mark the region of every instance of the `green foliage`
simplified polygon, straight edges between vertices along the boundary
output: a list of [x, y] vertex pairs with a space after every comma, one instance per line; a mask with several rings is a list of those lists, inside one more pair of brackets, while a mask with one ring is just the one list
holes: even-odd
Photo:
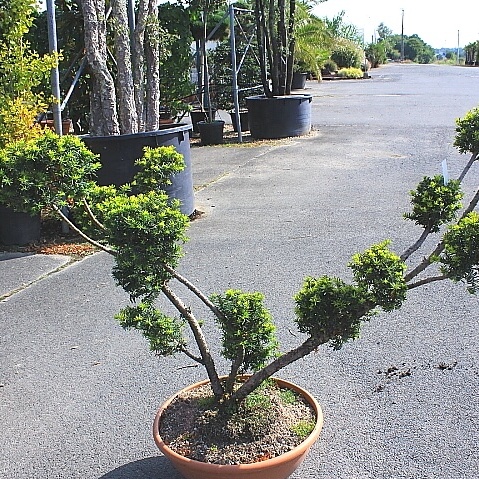
[[115, 317], [124, 329], [135, 329], [141, 331], [145, 338], [149, 340], [150, 349], [160, 356], [169, 356], [181, 351], [185, 344], [182, 333], [184, 323], [175, 318], [171, 318], [165, 315], [150, 303], [141, 302], [136, 306], [123, 308]]
[[316, 424], [314, 421], [305, 421], [303, 420], [291, 426], [291, 431], [301, 438], [302, 439], [304, 439], [308, 437], [312, 432], [313, 431]]
[[295, 45], [294, 54], [295, 60], [294, 71], [301, 72], [311, 72], [318, 78], [320, 78], [320, 71], [323, 64], [329, 57], [333, 43], [333, 39], [324, 21], [315, 15], [312, 11], [313, 5], [299, 0], [296, 5], [295, 18], [295, 27], [294, 31], [295, 39]]
[[439, 260], [442, 265], [441, 271], [449, 278], [455, 281], [465, 281], [468, 285], [468, 292], [475, 293], [479, 291], [479, 214], [473, 211], [460, 220], [456, 225], [452, 225], [446, 233], [443, 240], [445, 249]]
[[361, 69], [359, 68], [354, 68], [350, 67], [352, 68], [344, 68], [340, 69], [337, 73], [337, 76], [344, 78], [352, 79], [356, 79], [363, 78], [363, 73]]
[[155, 148], [145, 147], [143, 156], [134, 163], [141, 168], [135, 175], [132, 186], [141, 192], [145, 193], [152, 190], [156, 190], [162, 188], [162, 186], [171, 184], [170, 176], [176, 173], [183, 170], [185, 166], [183, 155], [177, 152], [173, 146], [164, 146]]
[[300, 331], [314, 337], [324, 338], [322, 342], [329, 341], [334, 348], [338, 349], [347, 341], [359, 337], [361, 321], [370, 318], [370, 309], [374, 306], [371, 302], [371, 298], [363, 288], [347, 284], [340, 279], [326, 276], [317, 278], [307, 277], [304, 281], [302, 288], [294, 297], [296, 304], [296, 322]]
[[[211, 79], [215, 87], [215, 101], [218, 107], [225, 110], [230, 110], [234, 109], [232, 86], [231, 49], [230, 40], [225, 40], [219, 44], [211, 54], [212, 63], [213, 65]], [[239, 104], [241, 108], [246, 108], [246, 97], [250, 96], [255, 93], [252, 88], [261, 85], [261, 77], [260, 68], [253, 50], [249, 48], [245, 55], [237, 77], [238, 86], [239, 90], [238, 95]], [[237, 63], [241, 62], [246, 47], [246, 43], [242, 37], [238, 37], [236, 47]]]
[[61, 137], [50, 131], [46, 131], [41, 136], [30, 140], [24, 140], [9, 144], [6, 148], [0, 151], [0, 202], [17, 210], [34, 213], [53, 205], [61, 206], [66, 204], [70, 198], [80, 198], [87, 194], [94, 185], [93, 180], [96, 171], [100, 166], [95, 155], [89, 150], [79, 138], [72, 136], [65, 136]]
[[32, 0], [0, 0], [0, 148], [4, 147], [7, 143], [22, 139], [32, 138], [38, 135], [38, 129], [32, 127], [38, 114], [46, 109], [46, 98], [41, 92], [41, 88], [57, 60], [54, 56], [48, 55], [40, 56], [31, 50], [29, 43], [25, 37], [32, 24], [36, 3]]
[[[84, 197], [95, 217], [102, 223], [103, 215], [102, 211], [105, 201], [114, 197], [120, 194], [128, 194], [130, 190], [128, 185], [119, 189], [113, 185], [107, 186], [100, 186], [95, 184], [87, 193]], [[76, 226], [82, 231], [92, 238], [100, 238], [104, 236], [104, 230], [100, 229], [97, 225], [93, 223], [91, 218], [84, 206], [82, 198], [76, 198], [71, 203], [69, 217], [72, 218]]]
[[434, 60], [435, 56], [434, 50], [420, 38], [416, 33], [410, 36], [404, 35], [402, 40], [401, 35], [395, 35], [391, 36], [390, 41], [393, 49], [399, 52], [401, 51], [401, 47], [402, 41], [404, 41], [404, 58], [411, 61], [424, 64], [430, 63]]
[[174, 268], [182, 254], [182, 245], [186, 240], [185, 230], [188, 225], [188, 217], [180, 212], [178, 200], [170, 200], [166, 194], [160, 191], [152, 191], [134, 196], [119, 195], [108, 199], [103, 203], [103, 223], [106, 228], [106, 237], [108, 241], [116, 250], [115, 259], [116, 263], [113, 269], [113, 274], [118, 284], [135, 300], [141, 297], [151, 300], [159, 294], [164, 283], [170, 279], [170, 273], [165, 269], [164, 264]]
[[191, 55], [190, 46], [193, 40], [190, 30], [190, 22], [188, 13], [182, 6], [169, 3], [163, 3], [158, 6], [160, 26], [172, 37], [169, 50], [166, 54], [162, 51], [160, 55], [160, 91], [161, 105], [166, 107], [174, 117], [180, 116], [189, 109], [188, 104], [183, 100], [194, 92], [194, 86], [190, 79], [190, 75]]
[[333, 60], [329, 59], [322, 64], [322, 71], [329, 73], [337, 72], [338, 71], [338, 67], [336, 63]]
[[232, 361], [242, 357], [240, 370], [244, 372], [250, 370], [258, 370], [269, 359], [275, 356], [277, 351], [277, 342], [275, 336], [275, 328], [270, 313], [263, 305], [264, 295], [257, 292], [249, 293], [238, 290], [228, 290], [222, 295], [216, 294], [212, 295], [211, 300], [221, 311], [225, 315], [223, 319], [217, 319], [221, 329], [223, 337], [222, 343], [223, 347], [222, 353], [224, 357]]
[[454, 142], [454, 146], [458, 148], [461, 153], [465, 153], [469, 152], [475, 154], [479, 153], [479, 108], [474, 108], [467, 112], [465, 116], [461, 119], [456, 119], [456, 134]]
[[350, 41], [340, 41], [336, 46], [331, 55], [331, 59], [337, 64], [340, 69], [345, 68], [354, 68], [359, 69], [361, 66], [363, 55], [361, 48], [355, 43]]
[[[56, 29], [58, 48], [61, 53], [58, 65], [61, 82], [61, 97], [64, 98], [74, 79], [83, 57], [84, 41], [84, 25], [79, 3], [75, 0], [55, 0]], [[72, 119], [75, 134], [86, 133], [88, 129], [88, 118], [90, 107], [90, 95], [91, 91], [89, 75], [83, 73], [78, 80], [69, 98], [67, 108], [62, 112], [62, 116]], [[44, 55], [49, 52], [47, 18], [47, 12], [43, 11], [37, 15], [27, 35], [32, 49], [40, 55]]]
[[417, 224], [432, 232], [438, 232], [441, 225], [450, 221], [456, 217], [456, 213], [462, 206], [460, 202], [463, 196], [460, 187], [460, 182], [456, 180], [451, 180], [446, 184], [444, 184], [444, 179], [442, 175], [437, 175], [432, 178], [426, 177], [418, 184], [417, 189], [410, 191], [412, 207], [412, 212], [403, 214], [405, 218], [413, 220]]
[[404, 280], [404, 273], [406, 269], [406, 264], [395, 254], [388, 249], [389, 241], [385, 241], [372, 246], [364, 252], [353, 255], [353, 256], [348, 266], [352, 269], [355, 281], [362, 288], [368, 292], [371, 301], [381, 307], [386, 311], [391, 311], [400, 307], [406, 298], [407, 286]]
[[387, 62], [387, 54], [386, 56], [387, 46], [388, 46], [386, 41], [381, 41], [376, 43], [371, 43], [367, 46], [366, 51], [366, 57], [371, 64], [372, 68], [376, 68], [378, 66]]

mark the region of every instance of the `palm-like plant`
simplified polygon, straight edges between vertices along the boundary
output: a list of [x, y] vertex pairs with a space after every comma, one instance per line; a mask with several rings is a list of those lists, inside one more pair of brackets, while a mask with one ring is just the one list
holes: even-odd
[[295, 67], [311, 72], [319, 79], [321, 79], [321, 68], [323, 64], [329, 57], [334, 44], [333, 37], [327, 27], [326, 22], [317, 16], [312, 11], [312, 7], [306, 3], [301, 1], [297, 5], [295, 21]]

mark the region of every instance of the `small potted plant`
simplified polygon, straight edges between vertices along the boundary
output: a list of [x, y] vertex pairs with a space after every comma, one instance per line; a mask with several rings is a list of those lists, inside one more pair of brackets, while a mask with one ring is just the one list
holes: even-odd
[[199, 102], [199, 110], [191, 111], [191, 116], [195, 131], [199, 133], [202, 145], [215, 145], [223, 142], [224, 120], [215, 120], [217, 109], [214, 99], [214, 94], [211, 90], [210, 67], [208, 59], [209, 55], [206, 43], [210, 40], [220, 39], [225, 35], [226, 24], [222, 21], [218, 21], [222, 14], [222, 10], [226, 5], [225, 0], [189, 0], [189, 7], [192, 32], [196, 42], [196, 64], [198, 75], [198, 85], [197, 98]]
[[[358, 337], [362, 323], [371, 319], [377, 310], [391, 311], [401, 307], [409, 290], [437, 281], [448, 279], [464, 282], [471, 294], [479, 290], [479, 215], [476, 210], [479, 199], [479, 188], [465, 207], [461, 206], [461, 182], [477, 160], [479, 149], [479, 108], [457, 121], [456, 145], [460, 152], [472, 154], [459, 179], [447, 181], [443, 176], [425, 177], [411, 194], [412, 210], [404, 216], [421, 227], [423, 233], [400, 255], [390, 250], [390, 240], [382, 241], [353, 256], [349, 264], [352, 271], [352, 282], [329, 276], [307, 277], [295, 297], [294, 323], [304, 339], [290, 350], [280, 354], [271, 315], [264, 305], [264, 296], [258, 292], [246, 292], [234, 289], [208, 295], [177, 271], [189, 220], [158, 187], [167, 175], [161, 164], [175, 169], [181, 161], [181, 154], [164, 147], [147, 151], [134, 182], [135, 193], [112, 189], [92, 208], [87, 198], [93, 198], [91, 180], [97, 167], [96, 159], [71, 138], [57, 139], [49, 132], [46, 137], [10, 147], [2, 152], [0, 186], [12, 189], [23, 186], [25, 206], [36, 208], [50, 206], [62, 216], [60, 205], [68, 199], [82, 204], [101, 236], [97, 242], [83, 232], [84, 237], [114, 257], [113, 277], [130, 296], [132, 303], [120, 311], [117, 317], [123, 327], [140, 331], [148, 340], [152, 351], [160, 357], [181, 353], [205, 368], [206, 381], [187, 388], [160, 407], [154, 423], [154, 438], [161, 450], [187, 479], [225, 478], [285, 479], [299, 465], [321, 430], [322, 418], [320, 407], [308, 394], [295, 386], [276, 379], [275, 375], [285, 367], [327, 345], [335, 349]], [[206, 336], [212, 325], [206, 317], [206, 329], [192, 309], [193, 302], [180, 296], [182, 290], [210, 311], [213, 322], [220, 330], [223, 359], [230, 362], [226, 372], [220, 371]], [[263, 440], [275, 428], [289, 402], [306, 413], [282, 428], [281, 436], [287, 439], [287, 452]], [[412, 255], [425, 245], [426, 239], [446, 228], [430, 254], [422, 255], [416, 264], [411, 262]], [[156, 301], [160, 294], [167, 298], [179, 314], [175, 317], [160, 310]], [[56, 170], [53, 176], [48, 162], [41, 160], [47, 147]], [[27, 162], [35, 162], [35, 176], [32, 168]], [[259, 439], [260, 449], [254, 447]]]
[[[39, 114], [46, 110], [48, 101], [46, 92], [48, 91], [47, 82], [52, 69], [57, 59], [51, 55], [38, 55], [33, 51], [27, 37], [28, 32], [33, 22], [35, 4], [33, 0], [9, 6], [8, 2], [1, 7], [5, 9], [0, 17], [0, 42], [2, 46], [0, 50], [0, 126], [0, 149], [19, 139], [33, 138], [41, 134], [41, 127], [35, 122]], [[7, 245], [22, 245], [39, 240], [41, 223], [40, 212], [29, 212], [10, 201], [10, 197], [1, 190], [0, 195], [0, 243]]]
[[[246, 98], [252, 94], [261, 84], [260, 70], [258, 62], [250, 43], [250, 38], [244, 36], [244, 31], [249, 31], [249, 25], [251, 21], [250, 15], [246, 16], [249, 12], [241, 14], [242, 27], [239, 32], [236, 32], [235, 44], [236, 48], [236, 65], [241, 65], [237, 74], [238, 97], [241, 131], [249, 131], [248, 112], [246, 105]], [[220, 109], [228, 111], [231, 117], [234, 131], [237, 131], [236, 111], [234, 109], [233, 87], [232, 86], [233, 80], [231, 67], [232, 63], [231, 52], [231, 42], [229, 39], [220, 43], [212, 53], [212, 59], [213, 67], [212, 80], [216, 88], [216, 100]]]

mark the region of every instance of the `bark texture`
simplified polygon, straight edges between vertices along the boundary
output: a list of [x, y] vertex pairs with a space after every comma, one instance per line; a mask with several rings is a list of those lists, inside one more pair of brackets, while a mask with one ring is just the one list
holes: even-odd
[[84, 20], [85, 42], [86, 53], [92, 79], [92, 94], [90, 100], [90, 134], [95, 136], [106, 135], [116, 135], [120, 133], [119, 122], [116, 107], [115, 85], [111, 74], [107, 66], [105, 0], [80, 0]]
[[115, 57], [117, 64], [117, 70], [116, 87], [120, 128], [121, 134], [126, 134], [138, 132], [138, 119], [135, 104], [135, 100], [131, 58], [130, 41], [126, 3], [124, 0], [111, 0], [112, 11], [115, 51]]

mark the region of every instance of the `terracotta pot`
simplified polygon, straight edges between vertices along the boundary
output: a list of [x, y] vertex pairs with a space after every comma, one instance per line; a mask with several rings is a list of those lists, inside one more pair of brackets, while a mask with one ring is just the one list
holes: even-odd
[[176, 453], [165, 444], [159, 434], [159, 426], [163, 412], [176, 397], [177, 395], [191, 390], [208, 383], [207, 380], [191, 385], [173, 396], [162, 405], [158, 411], [153, 424], [153, 434], [155, 442], [160, 450], [170, 461], [177, 470], [187, 479], [286, 479], [298, 468], [308, 454], [310, 448], [318, 438], [322, 428], [323, 422], [322, 410], [316, 400], [306, 391], [294, 384], [277, 378], [273, 378], [280, 387], [289, 388], [299, 393], [311, 406], [315, 412], [317, 418], [315, 427], [311, 434], [300, 444], [292, 450], [284, 454], [271, 459], [255, 463], [239, 465], [222, 465], [206, 463], [186, 458]]

